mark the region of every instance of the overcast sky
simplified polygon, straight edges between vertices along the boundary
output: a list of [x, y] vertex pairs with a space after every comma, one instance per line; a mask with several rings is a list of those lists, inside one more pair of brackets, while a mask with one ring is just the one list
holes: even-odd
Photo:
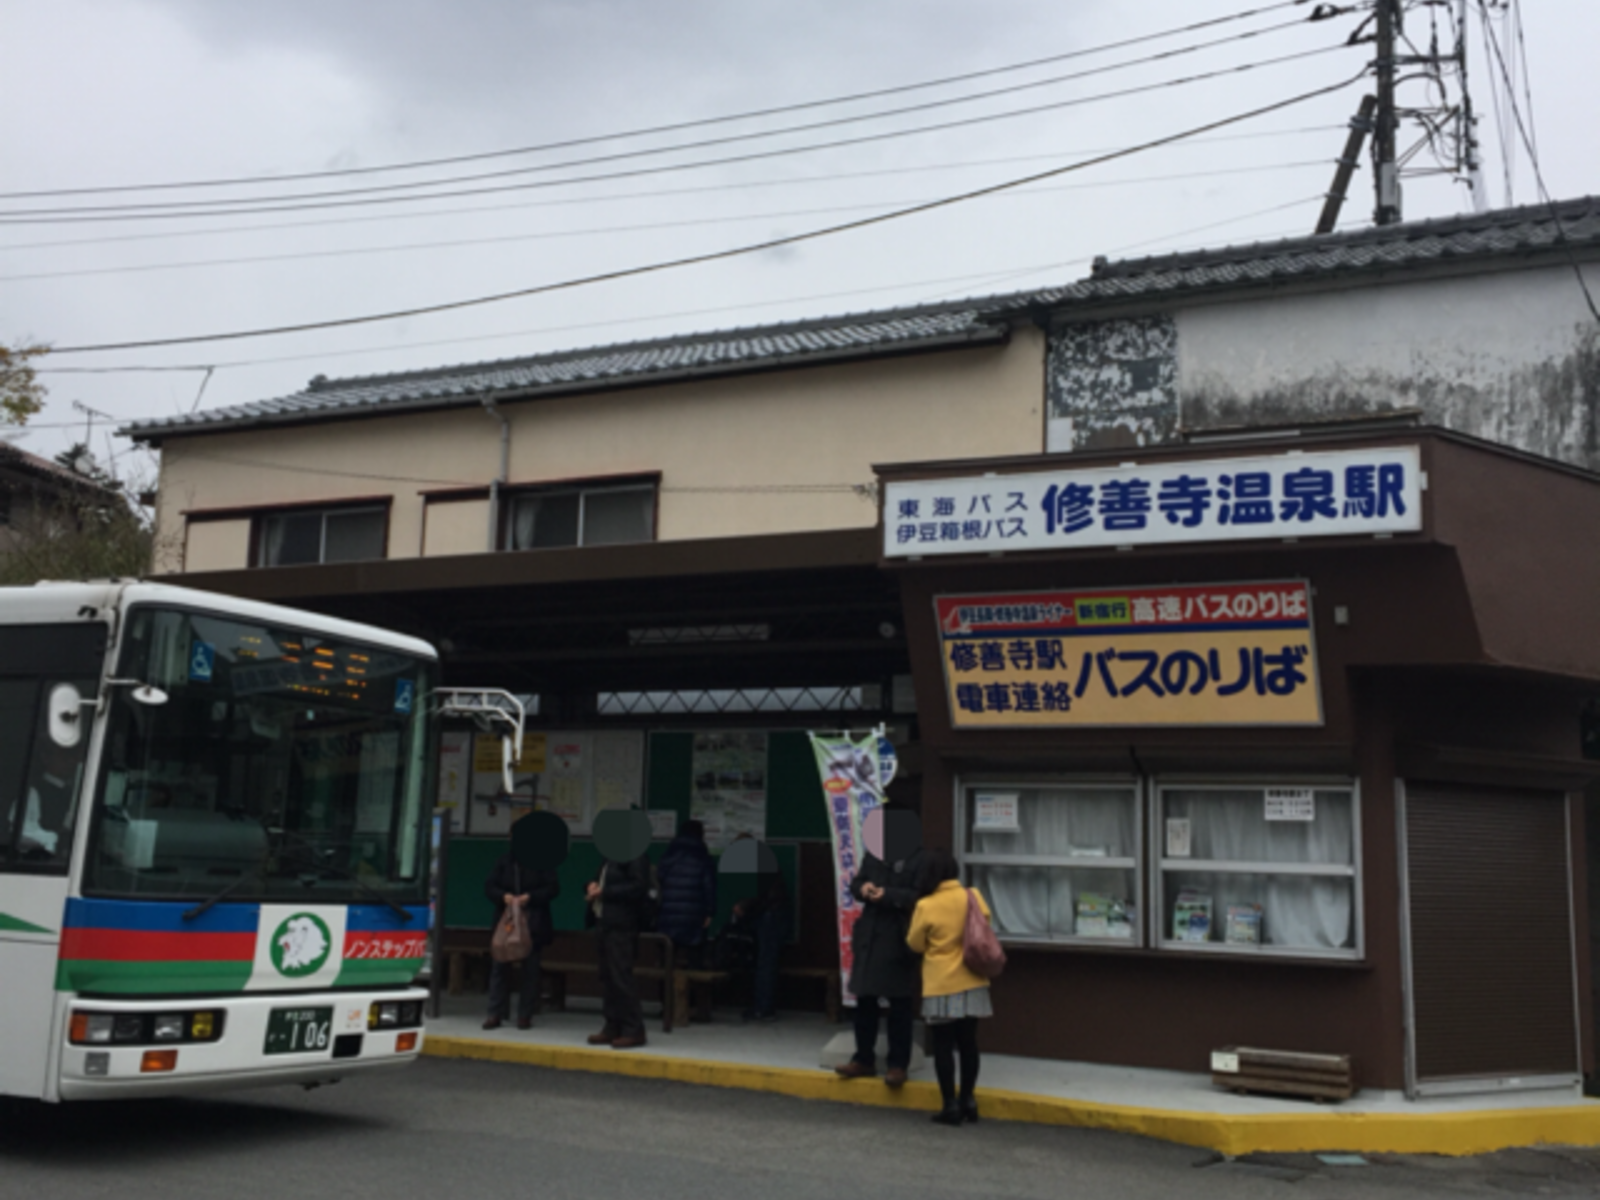
[[[805, 0], [0, 0], [5, 37], [0, 90], [0, 340], [86, 346], [326, 321], [505, 292], [766, 241], [999, 183], [1183, 131], [1352, 79], [1371, 57], [1370, 45], [1338, 50], [1365, 12], [1304, 24], [1314, 5], [1261, 0]], [[1090, 261], [1310, 233], [1364, 82], [1198, 139], [896, 222], [723, 261], [437, 315], [242, 341], [56, 356], [48, 367], [217, 365], [200, 402], [208, 409], [295, 392], [313, 375], [366, 375], [1048, 285], [1085, 275]], [[1600, 2], [1525, 0], [1526, 51], [1541, 164], [1555, 197], [1600, 193], [1593, 123]], [[47, 373], [51, 404], [18, 444], [51, 455], [84, 434], [73, 400], [123, 420], [189, 411], [205, 376], [198, 372]], [[985, 77], [849, 103], [426, 169], [279, 181], [285, 175], [358, 169], [548, 145], [819, 101], [987, 70]], [[1508, 199], [1479, 20], [1471, 21], [1470, 52], [1491, 203]], [[205, 217], [169, 207], [146, 219], [60, 219], [64, 208], [224, 201], [259, 209], [318, 192], [294, 210]], [[1408, 220], [1471, 210], [1467, 188], [1445, 176], [1406, 181]], [[18, 192], [270, 177], [230, 187], [19, 197]], [[775, 136], [745, 136], [1037, 83], [1002, 95]], [[1358, 173], [1342, 228], [1365, 225], [1372, 210], [1370, 171]], [[137, 458], [99, 420], [92, 450], [137, 474]], [[417, 190], [327, 195], [434, 179], [437, 193], [497, 187], [494, 193], [416, 200]], [[1096, 48], [1252, 9], [1259, 15], [1102, 52]], [[1517, 157], [1511, 199], [1537, 200], [1525, 154]], [[1418, 8], [1406, 30], [1424, 50], [1434, 9]], [[1304, 56], [1194, 83], [1162, 83], [1294, 55]], [[976, 117], [996, 118], [954, 128], [876, 137]], [[734, 137], [722, 144], [650, 155], [640, 151]], [[1403, 104], [1429, 103], [1424, 84], [1404, 89]], [[855, 146], [798, 149], [863, 137]], [[744, 154], [746, 162], [688, 166]]]

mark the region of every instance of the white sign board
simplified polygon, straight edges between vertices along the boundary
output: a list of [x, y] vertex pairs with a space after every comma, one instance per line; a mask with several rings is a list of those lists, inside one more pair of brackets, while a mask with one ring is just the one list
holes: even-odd
[[647, 816], [650, 822], [652, 840], [671, 840], [676, 834], [679, 815], [676, 810], [653, 810], [647, 810]]
[[1019, 793], [978, 793], [975, 797], [973, 831], [979, 833], [1019, 831], [1018, 815]]
[[1405, 533], [1422, 529], [1420, 449], [1407, 446], [1178, 461], [887, 483], [883, 496], [884, 556], [890, 558], [1017, 551]]
[[1166, 856], [1170, 858], [1191, 858], [1192, 836], [1191, 821], [1187, 818], [1168, 818], [1166, 822]]
[[1265, 793], [1265, 820], [1270, 821], [1299, 821], [1310, 822], [1315, 820], [1315, 806], [1314, 791], [1309, 788], [1292, 789], [1267, 789]]

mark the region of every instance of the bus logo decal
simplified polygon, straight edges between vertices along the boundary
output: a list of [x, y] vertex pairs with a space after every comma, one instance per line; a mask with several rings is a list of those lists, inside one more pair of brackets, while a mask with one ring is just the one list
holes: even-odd
[[314, 914], [303, 912], [288, 916], [278, 925], [272, 936], [270, 953], [273, 965], [282, 974], [292, 979], [316, 973], [327, 960], [332, 946], [332, 938], [327, 924]]

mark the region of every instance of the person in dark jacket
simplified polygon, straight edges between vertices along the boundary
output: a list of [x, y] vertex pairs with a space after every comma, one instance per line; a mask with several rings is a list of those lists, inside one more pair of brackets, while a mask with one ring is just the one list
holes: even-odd
[[790, 930], [791, 918], [787, 885], [774, 859], [763, 863], [757, 877], [755, 894], [734, 906], [734, 919], [753, 931], [757, 946], [752, 1007], [742, 1014], [742, 1020], [770, 1022], [776, 1019], [776, 995], [780, 952]]
[[886, 1083], [892, 1087], [904, 1086], [912, 1049], [913, 1003], [919, 984], [920, 960], [905, 942], [912, 913], [920, 897], [924, 864], [920, 841], [920, 824], [913, 812], [885, 811], [884, 851], [888, 861], [868, 851], [851, 883], [850, 892], [864, 907], [852, 931], [852, 967], [848, 986], [856, 998], [855, 1021], [856, 1052], [851, 1061], [836, 1069], [843, 1079], [875, 1076], [880, 999], [888, 1001]]
[[635, 971], [637, 944], [644, 910], [649, 901], [651, 865], [647, 855], [643, 854], [630, 861], [605, 861], [597, 878], [588, 885], [586, 892], [591, 922], [599, 931], [598, 962], [603, 994], [604, 1024], [602, 1030], [588, 1037], [588, 1043], [626, 1050], [647, 1044]]
[[[516, 903], [523, 908], [532, 941], [532, 952], [520, 965], [517, 1029], [530, 1029], [539, 994], [541, 950], [554, 938], [549, 905], [559, 895], [560, 883], [556, 871], [522, 868], [513, 852], [509, 851], [497, 861], [485, 884], [485, 895], [496, 907], [494, 927], [498, 927], [508, 903]], [[499, 1027], [508, 1016], [512, 972], [517, 965], [495, 961], [490, 968], [488, 1013], [483, 1025], [486, 1030]]]
[[702, 965], [708, 930], [716, 913], [717, 895], [716, 864], [706, 845], [703, 825], [700, 821], [686, 820], [656, 866], [660, 897], [655, 929], [672, 939], [676, 950], [691, 967]]

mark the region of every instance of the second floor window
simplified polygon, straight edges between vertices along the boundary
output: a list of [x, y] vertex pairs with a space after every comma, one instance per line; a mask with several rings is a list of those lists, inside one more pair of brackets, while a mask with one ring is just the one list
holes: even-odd
[[505, 543], [508, 549], [586, 546], [652, 541], [654, 537], [656, 490], [653, 484], [585, 487], [523, 493], [508, 501]]
[[258, 566], [273, 566], [357, 561], [385, 558], [388, 513], [382, 506], [299, 511], [259, 517]]

